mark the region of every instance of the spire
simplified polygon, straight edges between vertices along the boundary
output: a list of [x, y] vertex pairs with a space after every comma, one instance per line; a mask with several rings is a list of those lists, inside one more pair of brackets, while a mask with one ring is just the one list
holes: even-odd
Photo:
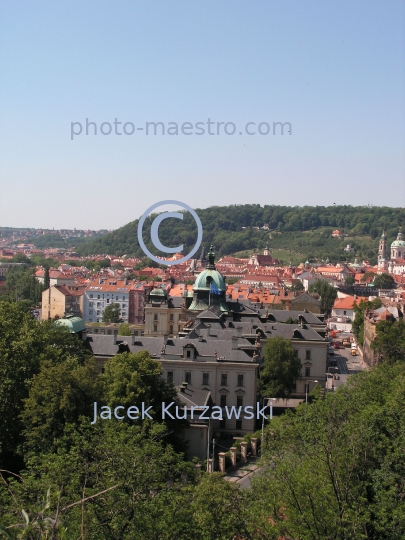
[[381, 237], [381, 239], [386, 239], [385, 228], [384, 226], [383, 231]]
[[399, 230], [397, 237], [397, 240], [401, 241], [403, 239], [402, 228], [400, 225]]

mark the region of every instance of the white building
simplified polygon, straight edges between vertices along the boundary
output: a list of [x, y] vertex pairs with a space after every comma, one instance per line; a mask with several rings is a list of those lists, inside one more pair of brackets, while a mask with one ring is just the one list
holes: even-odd
[[129, 310], [130, 286], [123, 280], [119, 281], [109, 278], [100, 278], [91, 282], [85, 291], [83, 301], [83, 317], [86, 322], [102, 322], [103, 318], [103, 313], [106, 307], [110, 304], [119, 304], [122, 322], [128, 322]]

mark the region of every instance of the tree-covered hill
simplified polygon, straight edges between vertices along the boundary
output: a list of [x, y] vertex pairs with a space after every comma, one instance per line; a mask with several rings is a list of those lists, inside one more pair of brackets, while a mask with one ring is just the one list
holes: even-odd
[[[303, 258], [324, 259], [328, 257], [333, 261], [356, 258], [367, 258], [372, 262], [376, 261], [377, 240], [385, 226], [389, 243], [395, 239], [399, 226], [405, 226], [405, 208], [373, 207], [335, 206], [324, 207], [318, 206], [295, 207], [253, 204], [222, 207], [218, 206], [196, 210], [202, 222], [204, 234], [203, 245], [214, 244], [218, 256], [252, 250], [263, 249], [267, 242], [277, 258], [277, 250], [287, 250], [293, 263]], [[144, 256], [137, 242], [137, 233], [138, 219], [115, 231], [77, 247], [77, 251], [84, 255], [105, 253], [119, 255], [129, 255]], [[160, 242], [168, 246], [184, 245], [184, 252], [189, 252], [193, 246], [197, 235], [196, 225], [191, 215], [186, 211], [183, 222], [177, 219], [165, 219], [159, 227]], [[150, 242], [150, 228], [153, 218], [145, 222], [143, 231], [145, 243], [152, 252], [157, 252]], [[342, 249], [349, 243], [357, 250], [353, 256]], [[334, 238], [330, 235], [336, 228], [348, 237]], [[269, 229], [261, 229], [266, 224]]]

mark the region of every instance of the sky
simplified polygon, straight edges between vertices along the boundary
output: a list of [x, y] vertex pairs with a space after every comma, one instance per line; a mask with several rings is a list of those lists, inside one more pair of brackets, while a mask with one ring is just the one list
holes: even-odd
[[[194, 208], [251, 203], [299, 206], [335, 204], [405, 206], [405, 5], [404, 1], [342, 0], [253, 0], [165, 0], [149, 2], [133, 0], [0, 1], [0, 226], [48, 228], [115, 229], [141, 216], [148, 207], [162, 200], [177, 199]], [[154, 136], [152, 124], [146, 135], [146, 122], [162, 122]], [[273, 123], [284, 122], [284, 134]], [[97, 125], [90, 125], [86, 135], [86, 118]]]

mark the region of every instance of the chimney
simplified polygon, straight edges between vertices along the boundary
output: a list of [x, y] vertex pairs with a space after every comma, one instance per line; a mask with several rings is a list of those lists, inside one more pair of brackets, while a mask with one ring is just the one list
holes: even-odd
[[238, 348], [238, 337], [236, 336], [232, 336], [232, 350], [237, 350]]
[[183, 392], [184, 394], [185, 390], [187, 390], [188, 384], [187, 382], [186, 382], [182, 382], [181, 386], [180, 387], [181, 392]]
[[116, 345], [117, 343], [117, 334], [114, 333], [113, 336], [113, 344]]
[[163, 339], [164, 345], [166, 345], [168, 340], [168, 334], [164, 334]]
[[131, 345], [135, 345], [136, 338], [135, 333], [132, 333], [131, 336]]
[[211, 336], [210, 335], [211, 324], [208, 324], [207, 327], [207, 337]]

